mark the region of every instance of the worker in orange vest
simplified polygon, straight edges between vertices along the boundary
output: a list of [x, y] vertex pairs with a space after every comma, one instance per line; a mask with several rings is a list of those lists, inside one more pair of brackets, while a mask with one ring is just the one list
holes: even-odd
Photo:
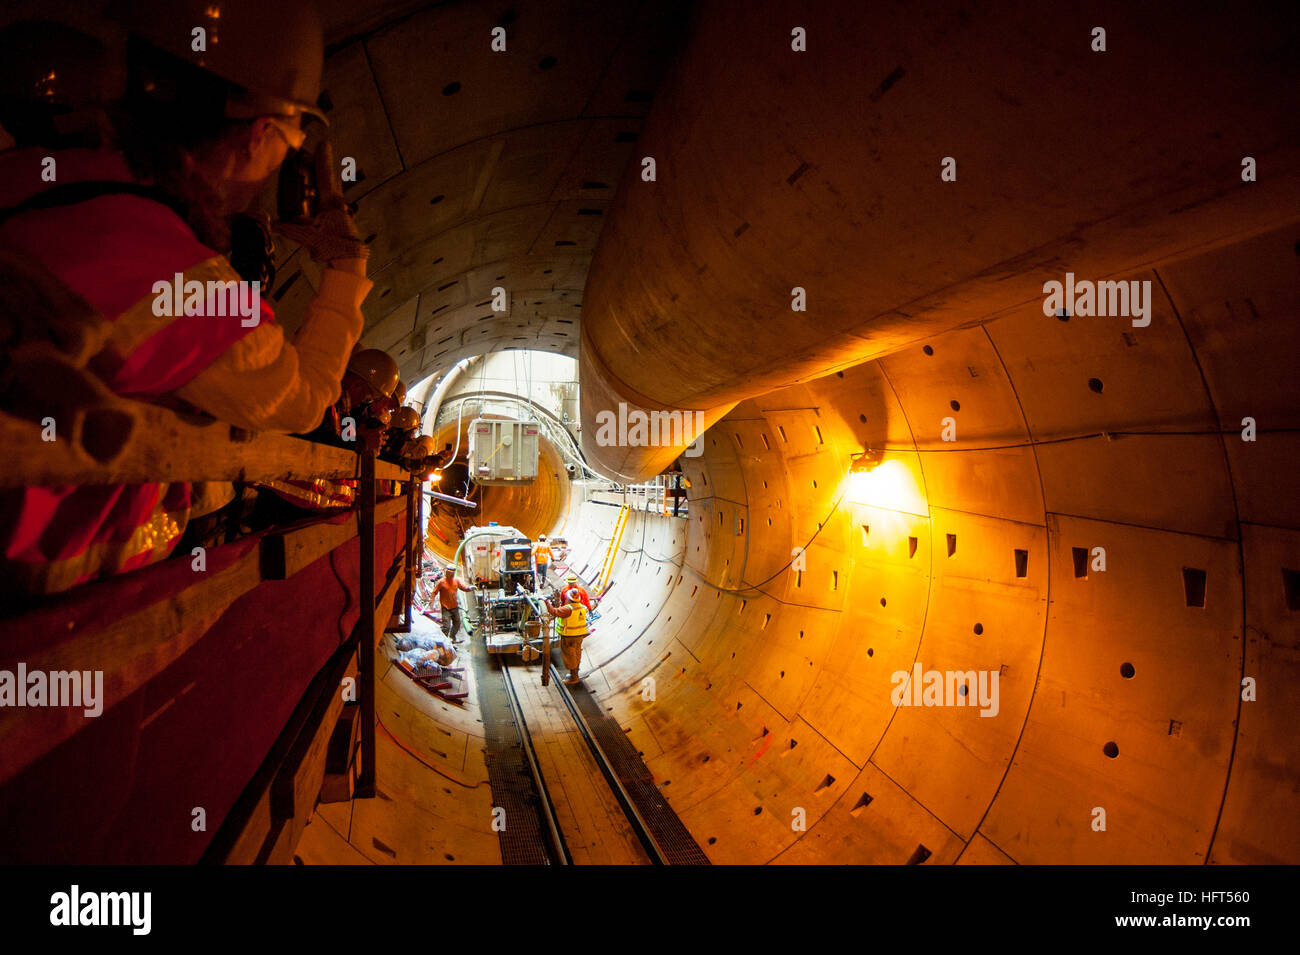
[[580, 600], [589, 612], [600, 600], [593, 601], [585, 587], [580, 582], [576, 573], [570, 571], [565, 578], [565, 586], [566, 590], [574, 590], [578, 592]]
[[545, 535], [539, 535], [538, 539], [532, 549], [536, 568], [535, 589], [541, 589], [545, 587], [548, 569], [552, 559], [552, 553]]

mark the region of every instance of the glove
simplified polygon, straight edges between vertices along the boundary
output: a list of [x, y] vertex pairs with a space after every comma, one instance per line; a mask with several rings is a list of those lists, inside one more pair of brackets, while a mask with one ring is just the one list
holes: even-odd
[[314, 261], [326, 264], [342, 259], [365, 260], [369, 254], [369, 248], [361, 240], [341, 192], [341, 184], [335, 169], [332, 147], [327, 140], [316, 150], [317, 180], [320, 197], [319, 214], [311, 226], [277, 222], [273, 228], [276, 233], [306, 248]]

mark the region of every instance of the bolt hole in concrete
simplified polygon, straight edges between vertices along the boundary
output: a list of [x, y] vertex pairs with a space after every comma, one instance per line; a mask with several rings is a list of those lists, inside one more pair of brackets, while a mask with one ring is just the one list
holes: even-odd
[[539, 61], [539, 69], [548, 70], [556, 66], [558, 61], [554, 56], [546, 56]]
[[1186, 605], [1190, 607], [1205, 608], [1207, 571], [1193, 568], [1182, 568]]
[[1103, 747], [1103, 752], [1108, 758], [1115, 759], [1119, 754], [1119, 749], [1116, 743], [1112, 741], [1109, 741]]
[[918, 542], [918, 538], [909, 536], [908, 540], [909, 550], [909, 559], [913, 558], [917, 552]]
[[1074, 575], [1076, 579], [1087, 579], [1088, 559], [1089, 553], [1086, 548], [1072, 547], [1072, 556]]
[[1282, 568], [1283, 585], [1286, 603], [1288, 610], [1293, 611], [1300, 610], [1300, 571]]
[[1016, 578], [1023, 578], [1027, 577], [1028, 550], [1015, 549], [1014, 554], [1016, 573]]
[[1135, 667], [1130, 663], [1126, 662], [1121, 665], [1120, 671], [1123, 678], [1128, 679], [1132, 679], [1135, 675]]
[[450, 96], [455, 94], [461, 90], [461, 84], [457, 81], [453, 81], [445, 86], [442, 91], [443, 96]]
[[955, 555], [957, 544], [957, 538], [955, 534], [946, 534], [947, 556], [951, 558]]
[[918, 844], [917, 848], [912, 854], [906, 864], [909, 865], [918, 865], [923, 863], [931, 856], [931, 852], [923, 844]]

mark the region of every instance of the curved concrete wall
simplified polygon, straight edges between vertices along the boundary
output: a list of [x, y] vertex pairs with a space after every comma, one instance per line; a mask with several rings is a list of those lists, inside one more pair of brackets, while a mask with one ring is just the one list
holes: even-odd
[[[584, 295], [581, 351], [584, 449], [594, 465], [609, 473], [644, 479], [666, 464], [663, 451], [602, 447], [592, 440], [596, 412], [618, 406], [725, 413], [731, 402], [880, 356], [953, 327], [993, 318], [1042, 297], [1042, 284], [1072, 271], [1095, 280], [1154, 265], [1273, 228], [1300, 215], [1300, 147], [1292, 118], [1300, 108], [1300, 88], [1285, 74], [1290, 39], [1269, 7], [1193, 11], [1165, 4], [1093, 4], [1085, 11], [1026, 1], [960, 11], [951, 5], [718, 3], [701, 6], [679, 60], [660, 91], [601, 233]], [[1242, 182], [1242, 159], [1258, 160], [1258, 182]], [[1092, 52], [1092, 30], [1106, 29], [1106, 52]], [[806, 52], [791, 50], [792, 29], [806, 30]], [[940, 180], [943, 158], [955, 159], [956, 181]], [[656, 178], [645, 181], [641, 156], [656, 160]], [[794, 288], [806, 293], [806, 311], [792, 311]]]
[[[1159, 299], [1151, 327], [1138, 330], [1109, 319], [1055, 320], [1030, 307], [983, 326], [946, 333], [876, 362], [744, 402], [708, 434], [703, 458], [683, 461], [693, 485], [690, 522], [651, 517], [628, 528], [616, 573], [615, 604], [590, 642], [588, 684], [600, 690], [639, 743], [665, 793], [715, 861], [1121, 863], [1300, 862], [1298, 635], [1294, 570], [1300, 561], [1300, 519], [1295, 471], [1300, 388], [1290, 370], [1300, 229], [1294, 227], [1138, 278], [1152, 279]], [[999, 714], [983, 719], [973, 706], [893, 706], [891, 675], [918, 662], [928, 669], [999, 672]], [[846, 478], [851, 455], [866, 446], [884, 450], [882, 465], [865, 478]], [[611, 517], [603, 509], [588, 520], [598, 541]], [[1263, 431], [1252, 444], [1240, 438], [1246, 415]], [[940, 440], [945, 416], [957, 420], [956, 441]], [[1246, 676], [1257, 682], [1257, 700], [1240, 701]], [[790, 568], [795, 547], [806, 547], [803, 573]]]
[[[662, 790], [713, 861], [803, 863], [1295, 863], [1300, 861], [1300, 692], [1300, 498], [1293, 464], [1300, 449], [1300, 386], [1291, 370], [1300, 226], [1293, 226], [1134, 278], [1152, 281], [1157, 303], [1148, 329], [1113, 319], [1053, 319], [1031, 306], [984, 325], [946, 332], [888, 357], [744, 401], [706, 435], [702, 457], [682, 460], [691, 483], [689, 519], [635, 513], [626, 530], [602, 618], [587, 645], [582, 677], [635, 740]], [[895, 706], [893, 674], [914, 668], [964, 673], [998, 673], [997, 715], [973, 706]], [[618, 512], [595, 501], [574, 505], [567, 526], [575, 567], [597, 572]], [[520, 490], [490, 518], [518, 523], [553, 513]], [[880, 465], [863, 476], [848, 474], [854, 456], [869, 448]], [[1256, 419], [1257, 441], [1242, 440], [1242, 418]], [[956, 421], [955, 441], [943, 441], [944, 418]], [[1241, 699], [1247, 677], [1256, 698]]]

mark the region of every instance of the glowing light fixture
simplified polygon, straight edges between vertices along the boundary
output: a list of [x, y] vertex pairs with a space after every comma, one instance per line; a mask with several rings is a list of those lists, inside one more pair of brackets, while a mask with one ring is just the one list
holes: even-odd
[[849, 473], [846, 477], [845, 497], [849, 502], [916, 514], [928, 514], [926, 502], [912, 471], [901, 459], [884, 460], [884, 452], [868, 449], [852, 456]]
[[862, 451], [851, 456], [850, 474], [860, 474], [869, 472], [881, 463], [883, 459], [883, 452], [875, 451], [868, 447]]

